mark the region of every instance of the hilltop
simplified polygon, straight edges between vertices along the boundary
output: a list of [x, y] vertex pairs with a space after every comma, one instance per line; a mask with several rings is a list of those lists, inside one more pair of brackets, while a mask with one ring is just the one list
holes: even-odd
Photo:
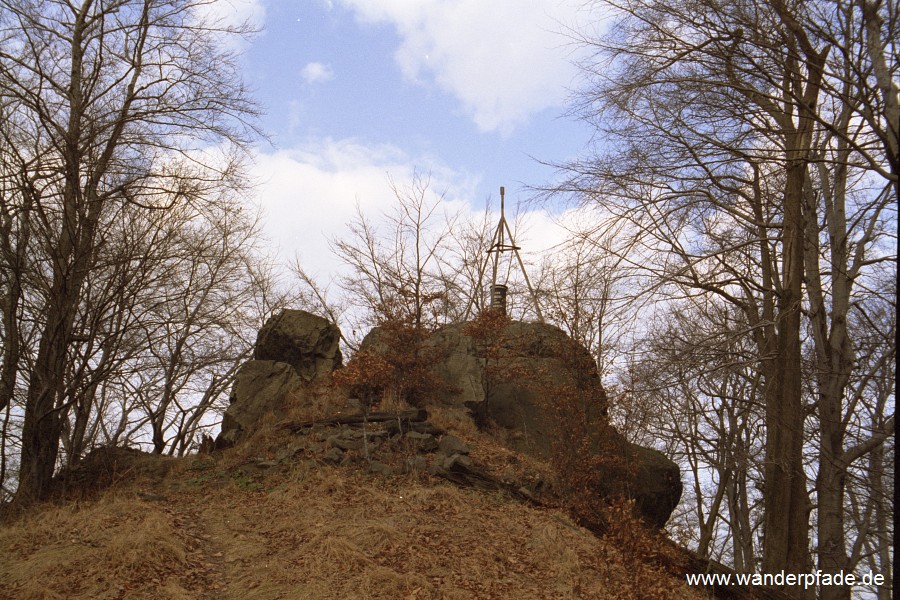
[[[356, 598], [707, 598], [707, 593], [685, 585], [684, 573], [718, 568], [696, 560], [660, 532], [681, 492], [677, 466], [656, 451], [628, 444], [605, 420], [605, 396], [592, 361], [559, 330], [550, 326], [499, 321], [443, 329], [430, 338], [410, 341], [409, 331], [383, 330], [343, 366], [336, 326], [304, 311], [282, 311], [261, 328], [252, 358], [239, 368], [218, 439], [207, 438], [196, 454], [175, 458], [124, 448], [97, 448], [53, 479], [53, 500], [2, 515], [0, 533], [0, 597], [29, 599]], [[721, 597], [748, 598], [747, 590], [727, 589]], [[390, 393], [397, 389], [416, 390], [415, 395]]]

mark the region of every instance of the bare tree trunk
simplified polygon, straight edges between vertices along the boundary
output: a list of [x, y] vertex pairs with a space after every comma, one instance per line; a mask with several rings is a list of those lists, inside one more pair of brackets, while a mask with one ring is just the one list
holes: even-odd
[[[819, 213], [810, 181], [806, 189], [804, 210], [807, 215], [806, 251], [807, 293], [809, 300], [809, 317], [816, 359], [819, 458], [816, 481], [818, 556], [818, 566], [826, 573], [848, 572], [850, 568], [845, 536], [845, 506], [846, 468], [842, 459], [844, 443], [843, 403], [845, 390], [852, 370], [853, 358], [847, 328], [851, 284], [848, 279], [847, 231], [844, 204], [847, 164], [849, 157], [844, 139], [840, 137], [832, 184], [823, 165], [818, 169], [820, 194], [824, 197], [825, 206], [824, 215], [830, 238], [831, 286], [831, 305], [826, 307], [819, 267], [819, 226], [814, 217]], [[821, 590], [821, 600], [850, 600], [851, 586], [828, 586]], [[850, 113], [846, 109], [835, 126], [845, 132]]]
[[85, 250], [92, 246], [96, 222], [99, 215], [99, 202], [82, 188], [81, 155], [82, 116], [84, 108], [82, 84], [85, 21], [91, 2], [85, 2], [73, 25], [71, 44], [70, 70], [71, 78], [66, 97], [69, 116], [64, 141], [65, 184], [62, 196], [63, 211], [53, 264], [53, 283], [49, 292], [46, 319], [28, 389], [22, 438], [22, 451], [17, 498], [27, 501], [45, 497], [55, 469], [62, 429], [59, 402], [62, 396], [67, 354], [87, 266]]
[[[884, 490], [884, 466], [885, 458], [883, 445], [873, 449], [869, 459], [871, 484], [871, 502], [874, 504], [876, 535], [887, 538], [890, 530], [889, 521], [893, 515], [892, 496]], [[882, 543], [878, 544], [876, 552], [878, 560], [873, 560], [874, 566], [873, 570], [881, 573], [885, 579], [885, 583], [877, 588], [877, 594], [878, 600], [889, 600], [893, 597], [892, 592], [893, 581], [892, 576], [892, 547], [888, 539], [883, 539]]]
[[[807, 572], [810, 567], [809, 540], [809, 502], [803, 462], [804, 425], [805, 419], [802, 397], [801, 309], [803, 288], [806, 226], [803, 207], [814, 125], [817, 121], [816, 109], [829, 47], [819, 52], [814, 48], [800, 24], [782, 0], [770, 0], [786, 30], [791, 52], [785, 59], [784, 87], [793, 91], [778, 117], [784, 141], [786, 179], [782, 209], [783, 219], [782, 294], [779, 299], [778, 360], [775, 390], [766, 393], [767, 435], [772, 438], [766, 445], [765, 490], [764, 497], [765, 517], [763, 570], [774, 573], [782, 569], [796, 573]], [[796, 107], [796, 123], [794, 119], [794, 103]]]
[[861, 0], [861, 4], [866, 35], [866, 48], [873, 66], [873, 71], [881, 97], [881, 103], [885, 128], [881, 135], [892, 174], [895, 197], [900, 201], [900, 140], [900, 91], [895, 78], [896, 72], [892, 75], [885, 57], [881, 32], [883, 21], [878, 11], [882, 0]]
[[803, 227], [801, 211], [801, 199], [806, 163], [796, 162], [789, 166], [784, 202], [784, 247], [782, 277], [783, 287], [778, 309], [778, 335], [774, 385], [766, 386], [766, 417], [767, 433], [765, 465], [764, 513], [765, 511], [763, 571], [773, 573], [785, 570], [798, 573], [807, 571], [809, 566], [809, 503], [803, 466], [803, 434], [804, 416], [802, 402], [801, 351], [800, 336], [803, 269]]
[[[2, 334], [3, 348], [0, 358], [0, 410], [6, 408], [12, 401], [19, 369], [20, 353], [20, 334], [18, 314], [22, 297], [22, 274], [25, 267], [25, 258], [30, 237], [30, 224], [27, 216], [21, 220], [16, 242], [13, 248], [12, 231], [15, 217], [4, 210], [0, 217], [0, 247], [6, 272], [3, 277], [6, 281], [5, 289], [0, 289], [0, 314], [3, 330]], [[31, 204], [26, 195], [26, 205], [22, 213], [28, 216]], [[0, 194], [6, 194], [5, 190], [0, 190]]]

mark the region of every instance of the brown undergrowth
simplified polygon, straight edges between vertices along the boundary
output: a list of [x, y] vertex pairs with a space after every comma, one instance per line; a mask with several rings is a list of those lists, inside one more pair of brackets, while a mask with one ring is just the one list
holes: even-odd
[[[530, 509], [499, 495], [489, 495], [408, 477], [381, 479], [343, 468], [301, 468], [261, 480], [257, 490], [223, 473], [200, 484], [178, 477], [168, 482], [161, 497], [145, 501], [134, 486], [107, 490], [95, 500], [72, 505], [48, 506], [0, 529], [0, 598], [501, 598], [651, 598], [641, 588], [653, 589], [658, 573], [638, 583], [617, 549], [578, 527], [560, 512]], [[676, 597], [697, 597], [683, 585]], [[184, 472], [203, 478], [204, 469]]]

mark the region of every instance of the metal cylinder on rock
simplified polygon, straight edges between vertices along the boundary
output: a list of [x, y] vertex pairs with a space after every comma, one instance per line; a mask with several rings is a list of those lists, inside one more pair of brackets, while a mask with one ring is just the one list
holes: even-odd
[[491, 301], [490, 305], [491, 309], [499, 312], [505, 316], [507, 313], [507, 304], [506, 302], [508, 289], [506, 285], [500, 284], [493, 284], [491, 287]]

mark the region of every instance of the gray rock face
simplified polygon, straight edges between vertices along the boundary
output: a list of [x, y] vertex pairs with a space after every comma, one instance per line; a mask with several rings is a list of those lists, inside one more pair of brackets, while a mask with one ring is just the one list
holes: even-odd
[[283, 410], [285, 395], [298, 389], [303, 385], [303, 381], [292, 366], [286, 363], [268, 360], [252, 360], [243, 364], [238, 371], [230, 398], [230, 405], [223, 416], [222, 429], [219, 439], [222, 444], [231, 445], [253, 428], [266, 413], [273, 412], [277, 414]]
[[470, 450], [466, 444], [459, 438], [453, 435], [447, 434], [442, 437], [438, 446], [438, 451], [446, 455], [450, 456], [454, 454], [469, 455]]
[[649, 524], [657, 528], [663, 528], [679, 502], [683, 489], [678, 466], [659, 451], [629, 443], [630, 454], [635, 466], [635, 472], [629, 483], [631, 487], [629, 495], [635, 500], [637, 510]]
[[421, 433], [414, 431], [410, 431], [404, 434], [404, 439], [418, 452], [423, 452], [427, 453], [432, 452], [438, 447], [438, 443], [431, 434]]
[[589, 422], [597, 424], [593, 429], [606, 438], [596, 442], [597, 452], [615, 453], [612, 462], [628, 464], [627, 475], [597, 493], [622, 493], [634, 499], [639, 513], [651, 526], [663, 527], [681, 497], [682, 487], [679, 467], [659, 452], [629, 443], [606, 422], [607, 399], [594, 363], [588, 351], [551, 324], [511, 322], [505, 329], [498, 343], [488, 350], [485, 340], [474, 339], [463, 324], [447, 326], [434, 333], [426, 343], [440, 349], [435, 355], [445, 357], [434, 365], [434, 371], [445, 383], [436, 399], [446, 404], [469, 407], [480, 426], [489, 423], [508, 430], [507, 442], [513, 449], [547, 460], [552, 455], [554, 441], [560, 434], [558, 417], [553, 413], [559, 394], [575, 394]]
[[253, 360], [244, 363], [237, 372], [230, 399], [230, 404], [223, 417], [222, 430], [214, 445], [219, 448], [232, 445], [251, 431], [266, 413], [282, 414], [285, 409], [285, 397], [290, 393], [301, 394], [308, 385], [323, 381], [335, 369], [341, 365], [341, 354], [339, 349], [340, 329], [325, 319], [304, 311], [286, 309], [269, 319], [258, 333]]
[[342, 361], [339, 345], [341, 334], [337, 326], [323, 318], [301, 310], [286, 309], [269, 319], [258, 333], [253, 359], [278, 361], [291, 365], [305, 381], [310, 382], [325, 377], [341, 365]]
[[590, 421], [601, 420], [606, 412], [606, 395], [589, 352], [558, 328], [549, 324], [512, 321], [505, 329], [500, 340], [492, 349], [486, 347], [489, 342], [471, 337], [464, 324], [446, 326], [435, 332], [426, 343], [442, 349], [435, 355], [447, 358], [436, 362], [434, 369], [445, 385], [441, 386], [437, 400], [446, 404], [469, 407], [479, 425], [490, 423], [518, 433], [510, 438], [514, 450], [548, 457], [554, 433], [546, 414], [555, 394], [576, 391], [584, 400], [583, 405]]

